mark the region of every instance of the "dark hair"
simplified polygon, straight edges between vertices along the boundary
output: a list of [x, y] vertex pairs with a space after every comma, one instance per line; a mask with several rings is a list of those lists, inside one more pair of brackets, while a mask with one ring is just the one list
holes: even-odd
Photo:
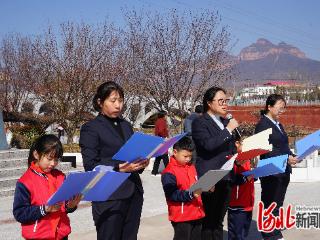
[[200, 114], [201, 113], [203, 112], [203, 105], [197, 105], [195, 108], [195, 112]]
[[218, 87], [212, 87], [208, 89], [205, 93], [203, 99], [203, 112], [207, 112], [209, 108], [208, 103], [209, 102], [213, 100], [217, 92], [220, 91], [224, 92], [226, 95], [226, 91], [222, 88]]
[[30, 166], [32, 161], [37, 161], [34, 156], [34, 151], [37, 151], [41, 158], [44, 154], [54, 153], [54, 157], [58, 158], [58, 159], [62, 158], [63, 154], [63, 148], [59, 138], [52, 134], [47, 134], [49, 135], [44, 135], [36, 139], [31, 148], [30, 149], [28, 160], [28, 166]]
[[242, 136], [241, 135], [236, 132], [238, 131], [234, 131], [233, 130], [232, 135], [235, 141], [237, 141], [241, 142], [242, 140]]
[[162, 110], [158, 112], [157, 116], [158, 118], [162, 118], [166, 116], [167, 114], [167, 112], [163, 110]]
[[265, 109], [261, 110], [260, 113], [262, 115], [264, 115], [268, 113], [269, 112], [268, 108], [269, 106], [273, 107], [278, 101], [283, 101], [286, 105], [286, 102], [283, 96], [278, 94], [272, 94], [270, 95], [269, 95], [266, 101]]
[[124, 98], [124, 92], [121, 86], [115, 82], [111, 81], [107, 81], [99, 86], [97, 89], [97, 91], [93, 99], [93, 107], [96, 111], [100, 112], [101, 108], [98, 102], [99, 99], [100, 101], [100, 103], [102, 103], [110, 96], [113, 91], [115, 91], [119, 93], [120, 97]]
[[195, 147], [193, 140], [189, 137], [186, 136], [182, 138], [177, 142], [173, 145], [173, 149], [177, 150], [178, 151], [183, 150], [190, 151], [190, 152], [194, 151]]

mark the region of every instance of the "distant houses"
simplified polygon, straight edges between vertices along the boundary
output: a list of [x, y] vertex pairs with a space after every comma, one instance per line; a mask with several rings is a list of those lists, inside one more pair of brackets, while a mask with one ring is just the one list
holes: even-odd
[[299, 101], [314, 101], [319, 100], [320, 88], [319, 86], [311, 85], [304, 83], [298, 82], [294, 80], [269, 80], [261, 83], [246, 85], [242, 88], [236, 93], [235, 102], [241, 102], [249, 100], [262, 99], [271, 94], [276, 93], [283, 94], [288, 100]]

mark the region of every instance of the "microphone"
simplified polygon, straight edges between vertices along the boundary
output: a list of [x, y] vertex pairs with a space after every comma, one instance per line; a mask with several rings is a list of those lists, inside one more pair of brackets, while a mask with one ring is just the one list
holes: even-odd
[[[231, 120], [233, 117], [231, 113], [229, 113], [226, 115], [226, 119]], [[239, 137], [240, 139], [241, 137], [241, 135], [238, 129], [239, 128], [235, 128], [234, 130]]]

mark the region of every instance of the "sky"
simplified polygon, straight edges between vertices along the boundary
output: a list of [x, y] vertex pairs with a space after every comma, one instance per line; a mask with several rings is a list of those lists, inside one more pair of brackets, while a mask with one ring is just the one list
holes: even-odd
[[23, 35], [34, 36], [41, 33], [48, 25], [58, 26], [61, 22], [70, 21], [79, 22], [81, 21], [92, 24], [98, 24], [102, 22], [107, 18], [120, 26], [124, 24], [122, 13], [123, 8], [150, 11], [157, 11], [164, 14], [172, 9], [177, 9], [179, 13], [190, 12], [198, 13], [205, 10], [218, 11], [221, 16], [223, 26], [227, 25], [234, 45], [232, 49], [231, 54], [238, 55], [241, 49], [248, 46], [253, 43], [259, 38], [265, 38], [276, 44], [283, 41], [296, 47], [305, 52], [308, 58], [320, 60], [320, 0], [314, 0], [212, 0], [96, 0], [0, 0], [0, 39], [11, 33], [20, 33]]

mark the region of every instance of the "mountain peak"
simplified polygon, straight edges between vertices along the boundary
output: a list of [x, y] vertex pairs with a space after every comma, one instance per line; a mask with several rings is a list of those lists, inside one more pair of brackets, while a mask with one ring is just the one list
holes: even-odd
[[256, 43], [256, 45], [274, 45], [268, 40], [263, 38], [259, 38]]
[[283, 54], [287, 54], [300, 58], [304, 59], [306, 58], [305, 53], [304, 53], [297, 48], [284, 42], [280, 42], [277, 46], [268, 40], [263, 38], [259, 38], [256, 43], [250, 45], [250, 46], [243, 48], [238, 56], [240, 60], [256, 60], [264, 58], [270, 55], [274, 55], [278, 56]]

